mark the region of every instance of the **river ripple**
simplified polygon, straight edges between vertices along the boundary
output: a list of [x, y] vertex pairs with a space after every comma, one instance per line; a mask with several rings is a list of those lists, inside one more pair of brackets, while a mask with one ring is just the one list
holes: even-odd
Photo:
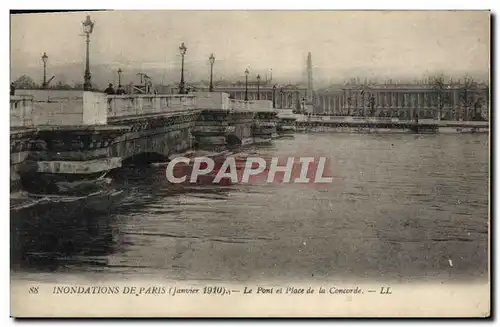
[[75, 275], [148, 276], [182, 280], [197, 280], [244, 281], [266, 279], [314, 279], [357, 278], [398, 280], [485, 279], [488, 272], [488, 216], [489, 160], [487, 135], [331, 134], [297, 134], [294, 139], [277, 140], [271, 145], [250, 148], [263, 156], [294, 155], [320, 155], [328, 157], [334, 183], [326, 186], [268, 184], [264, 185], [252, 184], [223, 187], [203, 186], [181, 188], [169, 186], [161, 168], [131, 169], [120, 171], [119, 185], [125, 195], [117, 209], [106, 216], [83, 214], [77, 217], [67, 217], [55, 208], [46, 216], [35, 212], [11, 217], [13, 241], [12, 270], [17, 276], [30, 271], [30, 278], [45, 278], [63, 273]]

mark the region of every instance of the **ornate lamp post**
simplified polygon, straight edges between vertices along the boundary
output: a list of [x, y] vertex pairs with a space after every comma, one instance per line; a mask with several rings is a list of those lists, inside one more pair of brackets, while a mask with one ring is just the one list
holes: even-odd
[[181, 79], [179, 85], [179, 93], [181, 94], [185, 94], [185, 90], [184, 71], [184, 57], [187, 51], [187, 47], [186, 47], [183, 42], [179, 48], [179, 49], [181, 56]]
[[91, 81], [91, 77], [89, 65], [89, 51], [90, 35], [93, 31], [94, 26], [94, 22], [92, 21], [91, 20], [89, 15], [87, 15], [86, 19], [83, 23], [82, 21], [83, 26], [83, 30], [86, 36], [86, 64], [84, 76], [84, 90], [91, 90], [92, 86]]
[[209, 58], [210, 66], [211, 64], [210, 73], [210, 77], [209, 92], [213, 92], [213, 66], [215, 61], [215, 57], [212, 52]]
[[244, 101], [248, 101], [248, 79], [249, 71], [247, 68], [245, 71], [245, 96]]
[[272, 98], [273, 102], [273, 109], [277, 108], [276, 107], [275, 95], [276, 89], [276, 85], [273, 85], [273, 94]]
[[43, 63], [43, 82], [42, 87], [44, 90], [47, 86], [46, 75], [46, 66], [48, 58], [48, 57], [45, 52], [44, 52], [41, 58]]
[[121, 87], [121, 75], [123, 71], [122, 71], [120, 67], [117, 71], [118, 75], [118, 87]]
[[260, 100], [260, 80], [261, 78], [259, 73], [257, 76], [257, 100]]

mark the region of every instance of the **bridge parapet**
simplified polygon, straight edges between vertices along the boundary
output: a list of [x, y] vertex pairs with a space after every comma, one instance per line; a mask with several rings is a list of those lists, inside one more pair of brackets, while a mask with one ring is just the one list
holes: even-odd
[[20, 95], [16, 96], [10, 96], [10, 127], [28, 127], [33, 126], [33, 122], [31, 117], [33, 109], [33, 96], [27, 95]]
[[255, 100], [249, 101], [230, 99], [229, 104], [229, 106], [231, 110], [240, 111], [250, 111], [257, 112], [274, 111], [272, 104], [272, 101], [266, 100]]
[[153, 95], [149, 94], [143, 95], [111, 95], [107, 96], [108, 106], [108, 117], [113, 118], [129, 116], [138, 116], [151, 114], [172, 113], [191, 111], [197, 109], [197, 100], [195, 95]]
[[237, 111], [260, 112], [273, 112], [274, 110], [272, 105], [272, 101], [266, 100], [253, 100], [249, 101], [232, 99], [229, 98], [229, 94], [222, 92], [196, 92], [192, 94], [196, 97], [196, 106], [198, 109], [209, 110], [224, 110]]
[[196, 97], [196, 105], [198, 109], [209, 110], [230, 110], [229, 102], [230, 104], [229, 94], [221, 92], [196, 92], [192, 94]]
[[11, 96], [10, 100], [11, 106], [11, 127], [57, 126], [103, 125], [107, 123], [107, 115], [105, 94], [97, 92], [92, 92], [82, 91], [71, 96], [59, 97], [51, 97], [46, 100], [41, 98], [36, 98], [32, 95]]

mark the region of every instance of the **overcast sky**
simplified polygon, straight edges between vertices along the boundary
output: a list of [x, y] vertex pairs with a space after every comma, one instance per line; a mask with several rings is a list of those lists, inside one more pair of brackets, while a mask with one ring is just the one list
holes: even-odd
[[[252, 73], [264, 76], [267, 69], [273, 69], [273, 76], [294, 79], [303, 77], [307, 53], [312, 52], [315, 80], [353, 77], [352, 74], [387, 76], [422, 76], [425, 72], [432, 73], [439, 71], [452, 75], [461, 75], [467, 72], [487, 75], [489, 70], [489, 12], [429, 11], [412, 12], [294, 11], [115, 11], [115, 12], [90, 12], [95, 27], [91, 39], [91, 65], [107, 64], [113, 67], [156, 68], [160, 70], [177, 69], [180, 65], [179, 44], [184, 41], [187, 47], [186, 68], [193, 77], [206, 79], [208, 68], [208, 57], [212, 51], [216, 57], [215, 71], [218, 75], [237, 76], [249, 67]], [[40, 55], [46, 50], [50, 65], [56, 66], [67, 63], [84, 64], [85, 43], [82, 34], [82, 23], [88, 12], [68, 13], [11, 15], [11, 64], [13, 72], [41, 66]]]

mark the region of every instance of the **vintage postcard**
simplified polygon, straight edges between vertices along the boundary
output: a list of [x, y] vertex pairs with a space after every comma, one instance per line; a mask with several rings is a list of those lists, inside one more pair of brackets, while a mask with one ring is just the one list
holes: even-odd
[[10, 241], [11, 316], [21, 317], [488, 317], [490, 313], [490, 11], [217, 11], [131, 10], [45, 13], [10, 13]]

